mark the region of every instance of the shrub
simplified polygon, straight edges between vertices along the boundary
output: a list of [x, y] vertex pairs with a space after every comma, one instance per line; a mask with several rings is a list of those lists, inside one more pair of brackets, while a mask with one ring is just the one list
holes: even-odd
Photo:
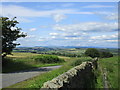
[[75, 60], [71, 65], [74, 66], [80, 65], [81, 63], [87, 61], [91, 61], [93, 59], [90, 57], [82, 57], [80, 58]]
[[89, 56], [93, 58], [101, 56], [100, 55], [100, 54], [98, 50], [94, 48], [88, 48], [85, 53], [86, 56]]
[[36, 63], [37, 62], [44, 63], [57, 63], [64, 62], [64, 60], [57, 57], [58, 56], [50, 55], [40, 55], [41, 56], [37, 56], [37, 58], [35, 58]]
[[101, 51], [100, 53], [100, 57], [103, 58], [113, 57], [113, 54], [109, 52]]

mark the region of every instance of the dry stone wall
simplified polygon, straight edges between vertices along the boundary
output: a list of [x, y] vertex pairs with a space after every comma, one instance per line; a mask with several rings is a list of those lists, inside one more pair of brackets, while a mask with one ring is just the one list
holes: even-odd
[[50, 81], [45, 82], [42, 88], [40, 89], [42, 89], [46, 88], [51, 90], [54, 89], [59, 89], [66, 90], [66, 89], [68, 90], [68, 88], [93, 88], [94, 86], [95, 80], [94, 69], [96, 69], [97, 65], [97, 59], [95, 59], [91, 62], [84, 62], [80, 65], [75, 67], [64, 73], [55, 78]]

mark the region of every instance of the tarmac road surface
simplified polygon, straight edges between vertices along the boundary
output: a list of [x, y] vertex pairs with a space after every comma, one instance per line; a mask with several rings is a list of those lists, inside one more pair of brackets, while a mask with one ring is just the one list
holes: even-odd
[[25, 80], [38, 75], [42, 73], [50, 71], [61, 67], [61, 65], [57, 66], [54, 66], [42, 67], [30, 70], [26, 70], [18, 72], [10, 73], [5, 73], [1, 74], [0, 77], [2, 75], [2, 87], [0, 87], [1, 88], [3, 88], [17, 83]]

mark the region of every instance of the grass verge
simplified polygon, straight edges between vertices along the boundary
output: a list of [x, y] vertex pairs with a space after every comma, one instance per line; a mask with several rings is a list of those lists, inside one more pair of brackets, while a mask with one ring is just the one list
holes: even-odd
[[[99, 64], [101, 68], [103, 71], [106, 70], [107, 75], [108, 87], [111, 88], [118, 88], [118, 56], [113, 56], [115, 57], [101, 59], [99, 60]], [[99, 84], [97, 85], [102, 86], [100, 84], [104, 82], [105, 81], [100, 80], [102, 79], [102, 76], [101, 78], [103, 72], [101, 72], [101, 76], [99, 74], [98, 78], [98, 82]]]

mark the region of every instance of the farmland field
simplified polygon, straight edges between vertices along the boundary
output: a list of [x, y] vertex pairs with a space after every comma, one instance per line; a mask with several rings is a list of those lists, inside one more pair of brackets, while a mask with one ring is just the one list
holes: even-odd
[[10, 57], [14, 58], [12, 57], [17, 58], [27, 58], [39, 55], [41, 54], [28, 53], [21, 53], [17, 52], [19, 53], [15, 52], [17, 53], [11, 53], [14, 55], [8, 55], [6, 56]]

